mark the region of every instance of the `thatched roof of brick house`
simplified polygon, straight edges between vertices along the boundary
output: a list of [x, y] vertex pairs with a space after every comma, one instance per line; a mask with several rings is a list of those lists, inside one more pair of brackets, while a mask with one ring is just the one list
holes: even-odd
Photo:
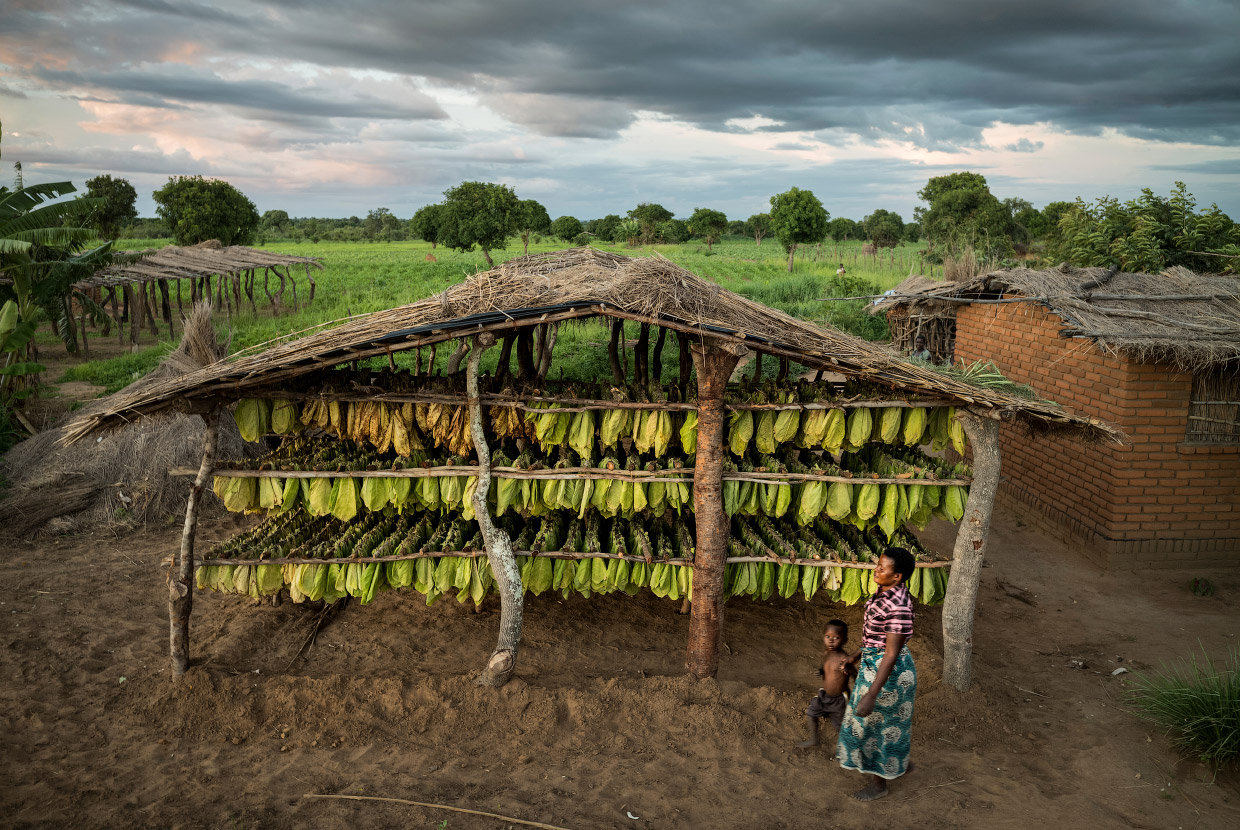
[[937, 312], [971, 303], [1030, 302], [1046, 308], [1062, 320], [1061, 336], [1088, 338], [1107, 351], [1122, 352], [1140, 361], [1165, 360], [1188, 372], [1240, 359], [1240, 277], [1229, 275], [1202, 275], [1177, 266], [1157, 274], [1122, 273], [1103, 268], [1076, 268], [1064, 265], [1057, 268], [1038, 270], [1021, 268], [991, 272], [967, 281], [903, 284], [875, 306], [882, 311], [906, 307], [910, 313]]

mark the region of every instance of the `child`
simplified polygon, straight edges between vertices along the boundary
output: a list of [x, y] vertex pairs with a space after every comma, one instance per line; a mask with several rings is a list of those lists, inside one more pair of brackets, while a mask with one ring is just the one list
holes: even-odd
[[819, 745], [818, 722], [821, 717], [828, 717], [838, 731], [847, 705], [846, 696], [851, 678], [855, 676], [856, 670], [843, 648], [848, 638], [848, 625], [844, 622], [835, 618], [827, 624], [823, 639], [826, 650], [823, 665], [817, 672], [823, 680], [823, 686], [812, 700], [806, 712], [808, 733], [808, 738], [797, 745], [802, 748]]

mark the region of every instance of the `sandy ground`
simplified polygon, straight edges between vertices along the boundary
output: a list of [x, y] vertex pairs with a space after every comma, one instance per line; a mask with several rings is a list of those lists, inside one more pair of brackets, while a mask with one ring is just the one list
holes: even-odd
[[[1009, 516], [999, 518], [980, 596], [973, 689], [963, 697], [940, 684], [940, 613], [920, 608], [912, 649], [920, 672], [911, 773], [894, 783], [888, 800], [860, 805], [847, 797], [861, 782], [835, 765], [828, 749], [797, 750], [825, 621], [837, 615], [859, 623], [859, 610], [800, 600], [729, 604], [718, 681], [692, 682], [682, 672], [688, 619], [655, 597], [530, 598], [518, 677], [499, 692], [475, 687], [470, 678], [490, 654], [498, 623], [497, 604], [478, 615], [448, 599], [428, 608], [416, 595], [384, 593], [368, 608], [351, 603], [325, 624], [301, 655], [320, 613], [308, 605], [259, 605], [240, 598], [198, 593], [193, 620], [193, 667], [179, 685], [169, 679], [163, 559], [177, 542], [178, 527], [96, 538], [72, 538], [5, 551], [0, 597], [0, 824], [7, 826], [147, 827], [500, 828], [506, 822], [410, 806], [308, 799], [306, 793], [364, 794], [446, 804], [573, 828], [779, 828], [954, 827], [1231, 828], [1240, 826], [1240, 777], [1231, 772], [1214, 780], [1202, 766], [1180, 759], [1162, 734], [1123, 708], [1124, 666], [1137, 671], [1197, 648], [1222, 656], [1240, 629], [1236, 576], [1211, 574], [1217, 594], [1201, 599], [1184, 590], [1190, 575], [1106, 574]], [[219, 540], [236, 531], [232, 519], [205, 523], [205, 540]], [[930, 543], [950, 546], [949, 527], [928, 530]]]

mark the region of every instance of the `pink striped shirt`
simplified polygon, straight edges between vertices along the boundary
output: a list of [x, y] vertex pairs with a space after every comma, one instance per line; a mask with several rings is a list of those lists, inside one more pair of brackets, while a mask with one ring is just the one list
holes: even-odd
[[896, 587], [877, 593], [866, 602], [864, 614], [862, 648], [885, 648], [887, 635], [892, 633], [909, 635], [913, 634], [914, 612], [911, 596], [906, 586], [902, 584]]

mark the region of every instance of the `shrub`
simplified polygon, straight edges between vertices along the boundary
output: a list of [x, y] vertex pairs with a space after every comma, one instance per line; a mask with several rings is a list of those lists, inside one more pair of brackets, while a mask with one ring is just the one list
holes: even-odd
[[1196, 655], [1138, 678], [1138, 685], [1129, 692], [1129, 700], [1137, 709], [1140, 716], [1165, 728], [1173, 743], [1183, 751], [1217, 770], [1240, 759], [1240, 648], [1234, 647], [1220, 667], [1206, 655], [1200, 663]]

